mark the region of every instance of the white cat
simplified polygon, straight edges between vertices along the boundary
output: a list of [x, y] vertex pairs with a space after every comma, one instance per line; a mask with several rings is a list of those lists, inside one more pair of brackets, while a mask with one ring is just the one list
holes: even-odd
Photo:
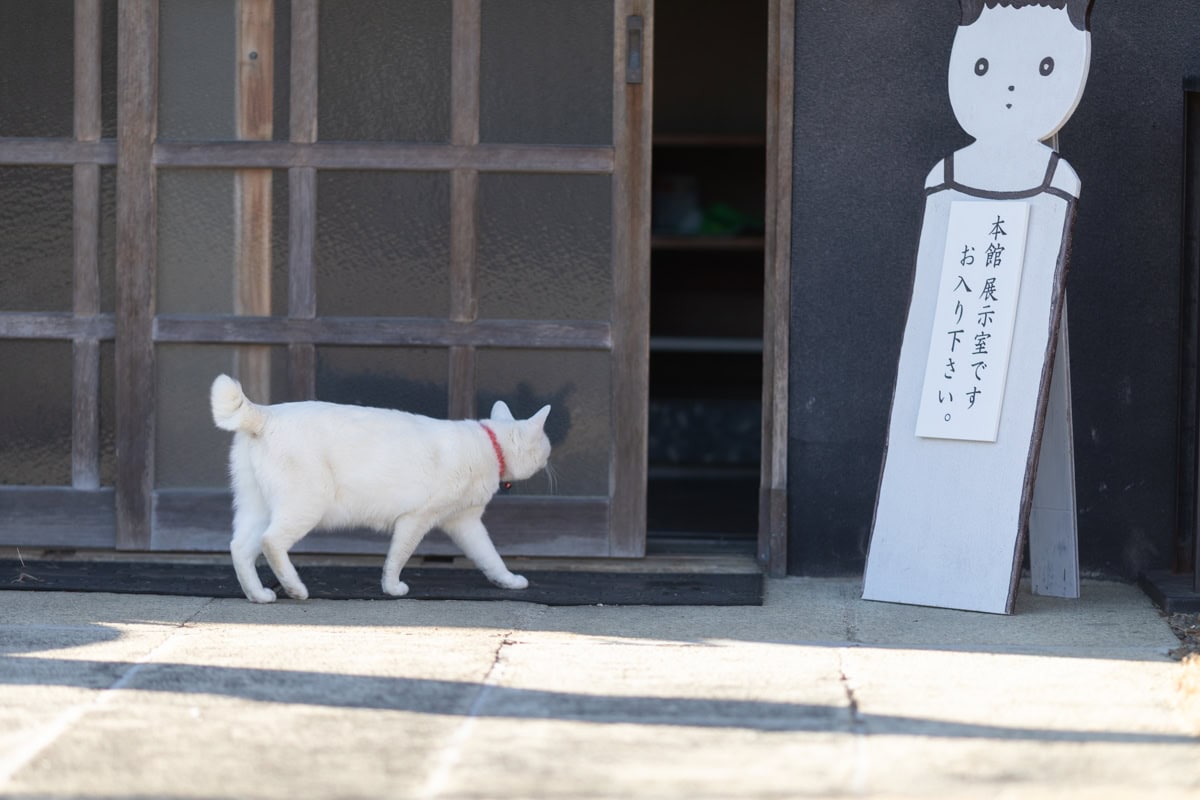
[[230, 555], [245, 596], [257, 603], [274, 602], [276, 593], [262, 585], [254, 564], [261, 551], [286, 592], [295, 599], [307, 599], [308, 592], [287, 555], [290, 548], [314, 528], [368, 527], [393, 533], [383, 569], [382, 589], [391, 596], [405, 596], [409, 587], [398, 579], [402, 568], [428, 530], [442, 528], [494, 585], [510, 589], [526, 589], [528, 580], [507, 570], [480, 518], [501, 483], [525, 479], [546, 468], [551, 447], [543, 428], [551, 406], [545, 406], [528, 420], [516, 421], [503, 401], [495, 403], [490, 420], [440, 420], [399, 411], [311, 401], [262, 406], [250, 402], [235, 379], [220, 374], [211, 387], [211, 407], [217, 427], [236, 432], [231, 448], [230, 469], [235, 512]]

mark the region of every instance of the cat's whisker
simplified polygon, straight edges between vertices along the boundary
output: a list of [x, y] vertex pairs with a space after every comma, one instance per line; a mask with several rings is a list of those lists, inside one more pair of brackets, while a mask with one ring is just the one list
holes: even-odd
[[558, 472], [548, 460], [545, 469], [550, 495], [556, 495], [558, 492]]

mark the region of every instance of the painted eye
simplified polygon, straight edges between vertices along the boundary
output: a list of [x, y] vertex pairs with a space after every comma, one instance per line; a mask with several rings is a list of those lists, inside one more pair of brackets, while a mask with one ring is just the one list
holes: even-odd
[[1053, 72], [1055, 65], [1054, 59], [1048, 56], [1042, 60], [1039, 67], [1039, 72], [1043, 77], [1048, 76]]
[[980, 58], [976, 63], [974, 69], [976, 76], [982, 76], [986, 74], [989, 68], [989, 61], [985, 58]]

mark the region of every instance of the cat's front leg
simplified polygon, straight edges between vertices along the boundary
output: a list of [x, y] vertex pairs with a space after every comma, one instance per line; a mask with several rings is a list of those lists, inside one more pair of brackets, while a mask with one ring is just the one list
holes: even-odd
[[402, 517], [395, 523], [389, 548], [384, 564], [382, 579], [382, 588], [385, 593], [396, 598], [406, 595], [409, 590], [408, 585], [400, 580], [400, 572], [431, 525], [424, 518], [409, 516]]
[[452, 519], [442, 523], [441, 527], [493, 584], [502, 588], [516, 590], [528, 588], [527, 578], [510, 571], [495, 548], [481, 519], [483, 508], [469, 510]]

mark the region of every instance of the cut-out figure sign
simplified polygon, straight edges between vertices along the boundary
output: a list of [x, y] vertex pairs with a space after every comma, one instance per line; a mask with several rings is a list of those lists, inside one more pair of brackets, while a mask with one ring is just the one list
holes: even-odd
[[[1077, 575], [1066, 352], [1065, 317], [1066, 259], [1080, 181], [1074, 169], [1047, 144], [1074, 112], [1082, 96], [1091, 61], [1090, 0], [961, 0], [962, 19], [951, 50], [948, 86], [954, 116], [974, 141], [937, 164], [926, 179], [926, 202], [910, 306], [902, 345], [864, 583], [864, 598], [1011, 614], [1026, 532], [1052, 552]], [[1025, 221], [1020, 243], [1003, 224], [1010, 218]], [[1071, 596], [1071, 585], [1045, 592]]]

